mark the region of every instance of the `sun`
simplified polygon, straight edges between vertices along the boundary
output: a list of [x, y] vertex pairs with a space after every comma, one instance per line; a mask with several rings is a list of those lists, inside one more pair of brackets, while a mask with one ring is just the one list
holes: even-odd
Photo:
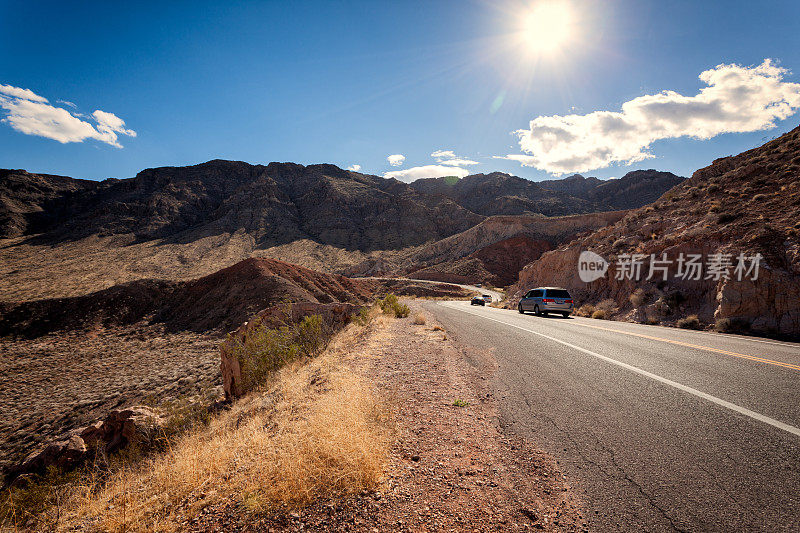
[[538, 54], [547, 54], [561, 49], [571, 36], [574, 23], [574, 15], [570, 5], [565, 1], [551, 1], [543, 0], [532, 7], [523, 17], [521, 36], [531, 52]]

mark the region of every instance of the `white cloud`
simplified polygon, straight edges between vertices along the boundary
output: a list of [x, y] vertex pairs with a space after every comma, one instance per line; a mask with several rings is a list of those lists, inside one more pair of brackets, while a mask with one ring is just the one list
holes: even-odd
[[512, 160], [558, 175], [607, 167], [618, 162], [629, 164], [655, 156], [649, 151], [651, 144], [657, 140], [687, 136], [699, 139], [708, 139], [724, 133], [750, 132], [774, 128], [775, 122], [791, 116], [800, 106], [800, 84], [781, 81], [788, 71], [766, 58], [761, 65], [749, 67], [733, 64], [722, 64], [701, 73], [698, 78], [707, 85], [695, 96], [685, 96], [673, 91], [638, 97], [623, 104], [621, 112], [597, 111], [584, 115], [540, 116], [532, 120], [528, 129], [516, 131], [522, 153], [494, 157]]
[[47, 103], [47, 99], [38, 95], [29, 89], [24, 89], [7, 85], [0, 84], [0, 94], [16, 98], [18, 98], [36, 102]]
[[355, 172], [360, 172], [362, 167], [358, 164], [354, 164], [349, 166], [345, 169], [347, 170]]
[[135, 137], [137, 132], [125, 128], [125, 122], [112, 113], [96, 110], [91, 116], [97, 126], [80, 118], [88, 118], [60, 107], [50, 105], [46, 99], [29, 90], [0, 84], [0, 107], [6, 111], [8, 115], [1, 120], [21, 133], [49, 138], [62, 143], [82, 142], [86, 139], [95, 139], [119, 148], [123, 147], [118, 141], [118, 134]]
[[405, 160], [406, 159], [404, 155], [400, 154], [393, 154], [395, 155], [391, 155], [387, 156], [387, 159], [388, 163], [392, 166], [398, 166], [402, 165]]
[[464, 166], [475, 165], [479, 164], [479, 162], [471, 160], [460, 158], [454, 158], [456, 159], [441, 160], [437, 161], [441, 164], [455, 166]]
[[477, 165], [480, 162], [458, 157], [452, 150], [437, 150], [431, 153], [431, 155], [437, 162], [444, 165], [459, 166]]
[[436, 150], [429, 155], [434, 158], [438, 160], [443, 159], [452, 159], [456, 158], [454, 151], [448, 150]]
[[457, 167], [441, 165], [425, 165], [402, 170], [388, 172], [383, 175], [387, 178], [393, 178], [408, 183], [412, 182], [418, 179], [448, 176], [456, 176], [460, 178], [469, 175], [469, 170]]

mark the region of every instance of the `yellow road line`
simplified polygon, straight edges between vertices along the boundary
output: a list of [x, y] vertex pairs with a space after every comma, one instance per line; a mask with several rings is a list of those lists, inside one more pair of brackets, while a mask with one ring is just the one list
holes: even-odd
[[728, 355], [758, 362], [769, 364], [800, 371], [800, 366], [792, 364], [739, 353], [701, 345], [697, 345], [643, 334], [630, 332], [604, 327], [585, 324], [580, 324], [581, 326], [617, 333], [670, 343], [687, 347]]

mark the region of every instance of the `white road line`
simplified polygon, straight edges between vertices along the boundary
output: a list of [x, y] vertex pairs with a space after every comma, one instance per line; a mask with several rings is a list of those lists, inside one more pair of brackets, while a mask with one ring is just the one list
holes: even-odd
[[608, 357], [545, 334], [523, 327], [467, 310], [457, 305], [453, 305], [448, 302], [441, 302], [440, 304], [463, 312], [525, 331], [540, 336], [578, 351], [667, 385], [704, 399], [720, 406], [790, 433], [800, 438], [800, 428], [790, 425], [714, 396], [631, 365]]

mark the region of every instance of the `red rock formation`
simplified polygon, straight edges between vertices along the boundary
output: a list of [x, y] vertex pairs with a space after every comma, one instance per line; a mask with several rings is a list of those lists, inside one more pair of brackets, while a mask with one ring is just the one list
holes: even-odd
[[[760, 147], [738, 155], [717, 160], [665, 194], [653, 205], [633, 211], [617, 223], [544, 255], [524, 268], [519, 281], [509, 293], [512, 307], [528, 287], [539, 285], [559, 285], [568, 288], [580, 303], [594, 303], [606, 298], [615, 299], [625, 318], [670, 324], [689, 314], [697, 314], [706, 326], [718, 322], [723, 329], [733, 326], [756, 333], [800, 336], [800, 187], [800, 127]], [[578, 254], [583, 250], [592, 250], [613, 263], [622, 254], [645, 254], [644, 269], [648, 269], [650, 254], [676, 259], [680, 253], [727, 253], [735, 257], [740, 253], [763, 256], [758, 280], [706, 279], [694, 281], [675, 278], [675, 266], [670, 270], [667, 281], [644, 281], [618, 280], [609, 275], [588, 284], [579, 279], [577, 269]], [[642, 290], [642, 301], [635, 307], [628, 298], [637, 288]]]

